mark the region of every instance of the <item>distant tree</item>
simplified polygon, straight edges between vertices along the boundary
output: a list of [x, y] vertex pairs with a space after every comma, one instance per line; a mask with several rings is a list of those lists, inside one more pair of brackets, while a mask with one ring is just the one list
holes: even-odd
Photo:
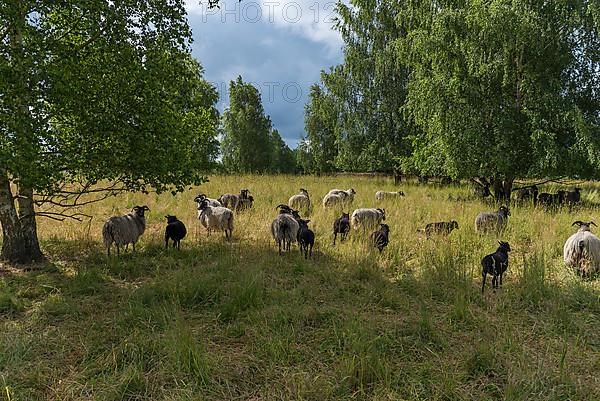
[[337, 154], [337, 145], [338, 113], [333, 96], [325, 91], [321, 86], [315, 84], [310, 87], [309, 100], [305, 108], [305, 126], [308, 141], [305, 145], [307, 146], [307, 152], [311, 154], [310, 173], [324, 173], [334, 171]]
[[229, 86], [230, 104], [223, 116], [223, 139], [221, 144], [223, 164], [228, 171], [248, 173], [255, 172], [268, 172], [272, 166], [273, 151], [271, 134], [272, 126], [270, 118], [265, 115], [259, 91], [252, 85], [244, 82], [239, 75], [235, 81], [231, 81]]
[[[1, 258], [14, 262], [28, 262], [42, 259], [37, 233], [37, 217], [63, 218], [67, 216], [78, 218], [76, 213], [67, 214], [65, 208], [98, 200], [117, 192], [148, 189], [180, 191], [189, 185], [201, 183], [215, 155], [216, 101], [218, 92], [202, 78], [202, 68], [190, 55], [191, 32], [187, 22], [184, 2], [126, 1], [74, 2], [33, 0], [3, 2], [0, 11], [0, 217], [3, 233]], [[50, 204], [54, 209], [39, 208]]]
[[297, 147], [294, 150], [296, 162], [297, 169], [302, 173], [307, 174], [315, 172], [313, 156], [310, 150], [310, 144], [308, 138], [302, 137], [299, 142]]
[[273, 149], [272, 163], [270, 171], [274, 173], [284, 173], [291, 174], [296, 172], [296, 162], [294, 153], [282, 139], [278, 131], [275, 128], [271, 133], [271, 141]]
[[317, 169], [327, 171], [334, 169], [352, 171], [393, 171], [397, 169], [399, 157], [410, 155], [411, 144], [407, 137], [415, 131], [415, 126], [406, 118], [401, 109], [405, 102], [409, 72], [403, 59], [399, 58], [393, 42], [406, 32], [402, 26], [397, 24], [395, 17], [403, 2], [362, 0], [352, 0], [350, 4], [338, 3], [337, 10], [338, 14], [336, 28], [341, 34], [344, 44], [344, 63], [321, 75], [323, 88], [313, 87], [306, 110], [305, 123]]
[[406, 6], [398, 19], [413, 23], [410, 33], [396, 42], [399, 57], [410, 61], [411, 75], [406, 108], [420, 128], [413, 137], [415, 150], [408, 163], [421, 172], [440, 171], [453, 177], [478, 177], [491, 182], [498, 198], [509, 197], [515, 177], [564, 175], [589, 177], [597, 173], [599, 164], [600, 56], [600, 37], [598, 33], [598, 3], [594, 1], [536, 2], [523, 0], [507, 1], [496, 0], [487, 2], [476, 1], [456, 2], [414, 2]]

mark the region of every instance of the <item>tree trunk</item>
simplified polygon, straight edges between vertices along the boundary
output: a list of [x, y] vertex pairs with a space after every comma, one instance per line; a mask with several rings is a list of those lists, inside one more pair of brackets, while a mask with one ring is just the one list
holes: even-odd
[[0, 256], [1, 259], [14, 263], [25, 264], [45, 259], [40, 249], [37, 234], [35, 215], [33, 207], [33, 191], [30, 189], [19, 190], [19, 195], [23, 197], [19, 199], [19, 209], [18, 214], [16, 209], [7, 173], [4, 171], [0, 173], [0, 223], [2, 224], [3, 238], [2, 250]]
[[[10, 184], [10, 175], [6, 169], [0, 169], [0, 221], [2, 225], [3, 237], [2, 249], [0, 259], [7, 260], [13, 263], [29, 263], [43, 259], [43, 255], [40, 249], [38, 241], [32, 188], [20, 184], [18, 190], [18, 212]], [[32, 119], [29, 109], [31, 101], [27, 86], [29, 72], [24, 61], [25, 56], [23, 35], [21, 30], [25, 23], [28, 8], [18, 1], [15, 9], [19, 11], [14, 20], [8, 34], [12, 51], [11, 58], [11, 67], [18, 72], [19, 79], [16, 86], [19, 94], [16, 98], [17, 109], [15, 119], [22, 121], [14, 133], [17, 144], [29, 145], [35, 142], [31, 124]]]
[[394, 170], [393, 173], [394, 181], [394, 185], [399, 185], [402, 181], [402, 176], [400, 171], [398, 170]]
[[491, 181], [492, 182], [492, 186], [494, 197], [497, 202], [503, 202], [507, 203], [510, 202], [510, 197], [512, 189], [514, 178], [510, 178], [503, 179], [494, 177]]

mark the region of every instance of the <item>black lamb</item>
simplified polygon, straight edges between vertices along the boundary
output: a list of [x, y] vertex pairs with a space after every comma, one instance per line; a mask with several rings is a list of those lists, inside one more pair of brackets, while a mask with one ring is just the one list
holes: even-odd
[[165, 217], [167, 220], [167, 226], [165, 230], [165, 248], [168, 248], [169, 239], [173, 240], [173, 247], [179, 249], [180, 249], [180, 241], [186, 236], [187, 232], [186, 228], [183, 222], [179, 221], [176, 216], [166, 215]]
[[306, 260], [308, 256], [312, 257], [312, 249], [314, 245], [315, 239], [315, 235], [313, 231], [308, 228], [308, 223], [311, 221], [309, 220], [298, 219], [299, 228], [297, 238], [300, 248], [301, 253], [303, 252]]
[[485, 256], [481, 261], [483, 281], [482, 286], [482, 295], [484, 291], [487, 273], [493, 276], [492, 281], [492, 285], [493, 289], [498, 288], [498, 278], [500, 286], [502, 285], [502, 276], [507, 269], [509, 264], [508, 254], [511, 250], [509, 243], [502, 241], [498, 241], [499, 245], [500, 245], [494, 253]]
[[386, 224], [380, 224], [380, 229], [372, 233], [370, 237], [374, 247], [376, 247], [381, 253], [386, 246], [388, 245], [389, 241], [389, 226]]
[[341, 234], [341, 241], [345, 240], [350, 229], [350, 220], [349, 213], [345, 213], [343, 212], [341, 217], [335, 220], [333, 226], [334, 235], [334, 239], [333, 244], [335, 245], [337, 234]]

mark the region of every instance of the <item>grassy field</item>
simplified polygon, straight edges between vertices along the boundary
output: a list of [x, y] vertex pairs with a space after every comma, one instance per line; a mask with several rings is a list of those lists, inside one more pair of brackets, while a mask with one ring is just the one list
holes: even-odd
[[[501, 238], [512, 244], [511, 263], [500, 291], [481, 294], [480, 257], [495, 250], [497, 237], [476, 235], [473, 223], [477, 212], [496, 208], [476, 201], [455, 202], [447, 198], [469, 195], [469, 188], [406, 184], [399, 186], [407, 197], [377, 204], [373, 194], [380, 189], [395, 190], [390, 180], [352, 177], [218, 176], [202, 187], [176, 196], [131, 194], [120, 196], [82, 210], [94, 216], [90, 223], [39, 221], [39, 232], [50, 262], [29, 273], [3, 266], [0, 275], [0, 399], [13, 400], [435, 400], [600, 400], [600, 283], [582, 281], [562, 265], [562, 245], [574, 229], [570, 224], [577, 219], [600, 221], [599, 209], [590, 206], [550, 213], [528, 207], [512, 207], [508, 228]], [[356, 188], [354, 207], [385, 207], [391, 232], [390, 245], [381, 254], [367, 245], [366, 238], [351, 233], [347, 242], [332, 247], [331, 225], [338, 213], [321, 209], [320, 199], [330, 188]], [[279, 256], [268, 231], [277, 206], [302, 187], [307, 188], [316, 205], [310, 223], [317, 236], [314, 259], [305, 261], [294, 246], [292, 253]], [[255, 209], [237, 215], [231, 244], [218, 234], [207, 237], [196, 217], [194, 197], [200, 190], [213, 197], [248, 187], [256, 199]], [[136, 253], [108, 259], [101, 245], [101, 227], [107, 217], [127, 212], [135, 204], [149, 205], [148, 228]], [[180, 252], [163, 249], [164, 214], [174, 214], [187, 224], [189, 234]], [[461, 227], [447, 238], [426, 240], [415, 233], [426, 222], [456, 219]], [[590, 204], [600, 201], [599, 187], [591, 183], [582, 185], [584, 200]]]

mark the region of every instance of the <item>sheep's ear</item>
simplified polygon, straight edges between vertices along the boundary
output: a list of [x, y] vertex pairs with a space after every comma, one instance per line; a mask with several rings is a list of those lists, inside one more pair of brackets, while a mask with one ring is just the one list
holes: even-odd
[[312, 220], [305, 220], [306, 223], [308, 223]]
[[148, 211], [150, 211], [149, 207], [145, 205], [141, 208], [143, 208], [143, 210]]
[[572, 226], [578, 225], [576, 226], [580, 226], [584, 223], [581, 221], [576, 221], [574, 222], [573, 222]]
[[587, 226], [592, 225], [597, 227], [597, 225], [592, 221], [591, 220], [588, 224], [589, 225]]

